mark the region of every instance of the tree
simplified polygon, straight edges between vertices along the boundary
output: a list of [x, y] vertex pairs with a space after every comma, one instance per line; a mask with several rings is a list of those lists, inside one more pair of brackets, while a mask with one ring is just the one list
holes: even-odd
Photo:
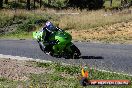
[[104, 1], [105, 0], [69, 0], [68, 4], [72, 7], [76, 7], [82, 9], [86, 8], [90, 10], [94, 9], [98, 9], [103, 7]]
[[34, 5], [33, 7], [35, 10], [35, 4], [36, 0], [32, 0], [34, 1]]
[[42, 6], [42, 0], [40, 0], [40, 9]]
[[8, 4], [8, 0], [5, 0], [5, 4]]
[[112, 7], [113, 0], [110, 0], [110, 6]]
[[29, 9], [30, 11], [30, 0], [27, 0], [27, 7], [26, 5], [28, 11]]
[[3, 0], [1, 0], [0, 3], [0, 9], [4, 8], [3, 7]]
[[48, 4], [50, 5], [51, 4], [51, 0], [48, 0]]
[[121, 0], [121, 7], [124, 8], [130, 8], [128, 7], [132, 6], [132, 0]]

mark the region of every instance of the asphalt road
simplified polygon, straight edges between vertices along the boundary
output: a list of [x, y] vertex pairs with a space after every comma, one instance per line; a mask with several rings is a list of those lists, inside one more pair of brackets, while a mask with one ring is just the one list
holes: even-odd
[[96, 43], [78, 42], [74, 42], [74, 43], [80, 50], [82, 54], [82, 58], [78, 59], [70, 59], [58, 58], [54, 58], [50, 56], [44, 54], [40, 49], [36, 41], [32, 40], [0, 40], [0, 54], [8, 55], [19, 56], [25, 57], [38, 59], [47, 60], [58, 62], [62, 62], [70, 64], [86, 64], [94, 67], [100, 69], [112, 71], [116, 72], [120, 72], [130, 74], [132, 74], [132, 45], [128, 45], [112, 44], [104, 44]]

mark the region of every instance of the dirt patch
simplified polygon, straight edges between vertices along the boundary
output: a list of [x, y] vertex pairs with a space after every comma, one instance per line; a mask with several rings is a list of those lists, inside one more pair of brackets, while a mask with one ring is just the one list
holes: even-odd
[[108, 25], [100, 27], [90, 29], [86, 30], [70, 30], [68, 31], [72, 36], [74, 40], [79, 40], [90, 41], [94, 41], [92, 40], [97, 41], [101, 41], [112, 42], [116, 42], [123, 43], [121, 42], [128, 43], [132, 43], [132, 22], [121, 22], [123, 23], [119, 23], [112, 25], [108, 26]]
[[45, 68], [37, 67], [33, 66], [33, 65], [31, 62], [30, 64], [26, 61], [18, 60], [4, 59], [0, 59], [0, 77], [3, 77], [14, 80], [21, 80], [22, 81], [27, 80], [30, 73], [38, 74], [50, 72]]

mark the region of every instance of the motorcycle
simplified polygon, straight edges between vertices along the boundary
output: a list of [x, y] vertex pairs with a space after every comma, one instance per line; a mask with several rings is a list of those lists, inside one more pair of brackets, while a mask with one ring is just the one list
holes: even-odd
[[68, 33], [61, 29], [57, 30], [59, 31], [56, 31], [49, 36], [49, 41], [51, 41], [51, 44], [50, 45], [46, 45], [43, 40], [42, 38], [43, 32], [39, 31], [33, 32], [33, 38], [35, 38], [37, 40], [41, 38], [41, 41], [43, 42], [40, 42], [38, 41], [40, 48], [44, 53], [49, 52], [50, 52], [50, 55], [54, 57], [64, 57], [66, 59], [79, 59], [81, 55], [81, 53], [79, 49], [71, 42], [72, 40], [72, 36]]

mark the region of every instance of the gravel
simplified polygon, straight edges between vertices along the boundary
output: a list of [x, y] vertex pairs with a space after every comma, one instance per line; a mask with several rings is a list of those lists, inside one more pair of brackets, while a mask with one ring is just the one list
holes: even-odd
[[44, 73], [48, 71], [46, 68], [36, 67], [34, 66], [32, 62], [19, 60], [11, 60], [10, 58], [8, 59], [1, 58], [0, 61], [0, 77], [4, 77], [12, 80], [17, 80], [24, 81], [28, 80], [29, 74], [34, 73], [35, 74], [39, 74]]

